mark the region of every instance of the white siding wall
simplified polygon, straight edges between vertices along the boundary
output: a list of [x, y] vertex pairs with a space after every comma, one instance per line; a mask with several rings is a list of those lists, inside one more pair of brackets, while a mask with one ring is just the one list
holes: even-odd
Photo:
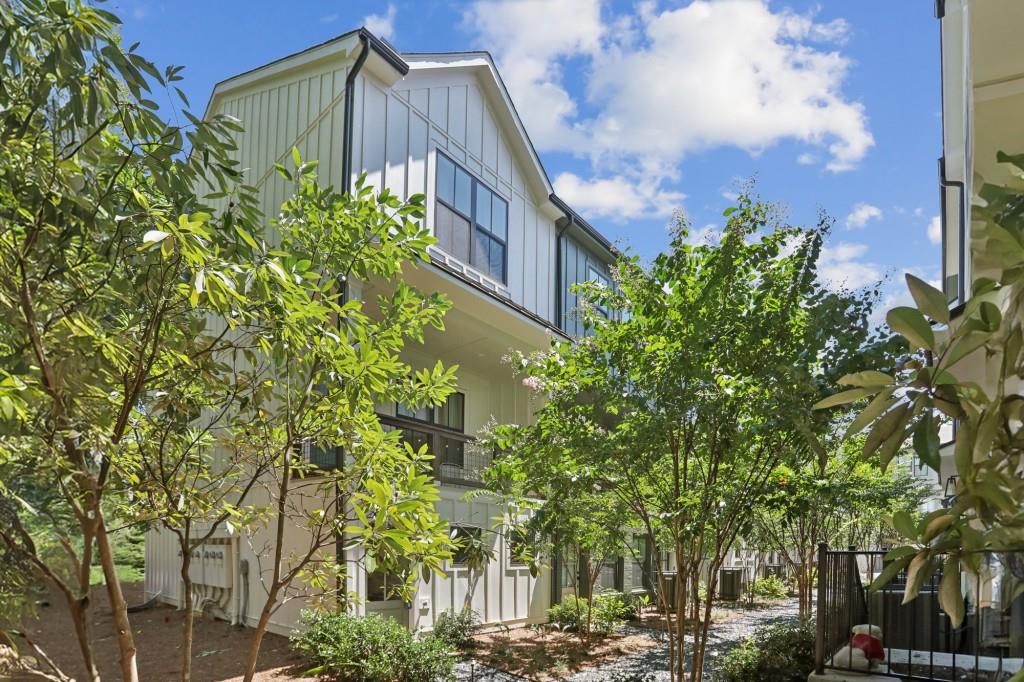
[[548, 321], [554, 321], [555, 223], [538, 210], [538, 203], [547, 197], [532, 197], [523, 180], [522, 169], [510, 151], [510, 144], [496, 123], [491, 103], [484, 97], [475, 77], [463, 74], [444, 75], [412, 73], [390, 88], [368, 75], [357, 78], [353, 175], [365, 171], [369, 182], [379, 187], [385, 186], [403, 196], [424, 192], [428, 199], [427, 225], [433, 228], [436, 149], [441, 149], [509, 202], [508, 282], [494, 282], [465, 264], [456, 264], [472, 277]]

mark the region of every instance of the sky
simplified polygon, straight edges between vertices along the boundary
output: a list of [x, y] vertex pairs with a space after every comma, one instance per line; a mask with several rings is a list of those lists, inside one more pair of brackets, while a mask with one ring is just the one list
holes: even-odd
[[159, 65], [185, 65], [183, 87], [195, 110], [202, 111], [215, 82], [364, 25], [402, 51], [490, 51], [558, 194], [615, 243], [648, 259], [668, 244], [668, 225], [677, 208], [687, 217], [694, 239], [712, 239], [738, 189], [753, 179], [760, 198], [783, 205], [792, 224], [813, 225], [822, 210], [835, 220], [820, 266], [822, 278], [832, 286], [861, 287], [884, 281], [883, 308], [907, 300], [901, 274], [909, 271], [938, 285], [939, 273], [937, 159], [941, 153], [938, 25], [931, 0], [396, 0], [271, 1], [267, 0], [113, 0], [104, 6], [121, 16], [126, 43], [141, 41], [140, 52]]

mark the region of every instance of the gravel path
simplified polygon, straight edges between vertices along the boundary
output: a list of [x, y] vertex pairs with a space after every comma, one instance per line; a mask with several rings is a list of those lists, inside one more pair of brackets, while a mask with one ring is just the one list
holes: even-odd
[[[713, 625], [709, 637], [705, 666], [705, 670], [713, 681], [718, 657], [753, 634], [756, 629], [764, 625], [777, 622], [797, 622], [798, 602], [794, 597], [765, 609], [734, 609], [722, 606], [721, 611], [733, 611], [738, 615], [731, 620]], [[667, 641], [660, 646], [640, 653], [628, 655], [598, 667], [579, 672], [568, 678], [568, 682], [664, 682], [670, 679]], [[478, 663], [460, 662], [456, 670], [456, 679], [460, 682], [519, 682], [526, 679], [489, 668]], [[625, 626], [626, 632], [643, 632], [664, 640], [664, 634], [652, 630]]]

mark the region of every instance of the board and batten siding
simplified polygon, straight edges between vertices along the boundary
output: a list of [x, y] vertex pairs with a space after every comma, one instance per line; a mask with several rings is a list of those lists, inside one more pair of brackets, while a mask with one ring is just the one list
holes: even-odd
[[442, 151], [508, 201], [507, 283], [496, 282], [463, 262], [460, 268], [511, 301], [554, 323], [555, 222], [538, 209], [538, 197], [531, 197], [518, 164], [475, 77], [464, 73], [443, 76], [413, 72], [390, 88], [368, 74], [356, 78], [353, 155], [353, 173], [367, 172], [367, 181], [378, 187], [387, 187], [403, 198], [421, 192], [427, 196], [427, 226], [433, 231], [434, 216], [436, 149]]
[[260, 190], [260, 209], [268, 219], [274, 218], [291, 192], [291, 185], [274, 170], [275, 162], [291, 167], [291, 151], [294, 146], [305, 161], [319, 161], [317, 172], [321, 183], [340, 189], [343, 147], [345, 81], [348, 74], [349, 63], [330, 62], [294, 73], [286, 73], [269, 81], [263, 81], [223, 94], [213, 113], [228, 114], [240, 120], [246, 131], [236, 136], [238, 148], [233, 155], [245, 173], [246, 182]]
[[610, 273], [606, 263], [569, 235], [565, 234], [562, 239], [561, 251], [563, 280], [564, 284], [560, 293], [563, 309], [562, 329], [571, 336], [576, 337], [586, 334], [581, 316], [579, 314], [580, 296], [571, 291], [573, 285], [585, 282], [591, 279], [588, 273], [588, 268], [593, 268], [610, 279]]

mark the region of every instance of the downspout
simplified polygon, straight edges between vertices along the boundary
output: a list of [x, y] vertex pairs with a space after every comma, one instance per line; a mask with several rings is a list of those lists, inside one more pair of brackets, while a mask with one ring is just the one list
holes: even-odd
[[563, 226], [559, 227], [556, 233], [556, 294], [555, 317], [555, 326], [560, 330], [565, 331], [563, 320], [564, 312], [565, 292], [563, 291], [562, 244], [563, 235], [568, 228], [573, 224], [574, 218], [572, 214], [567, 214], [567, 220]]
[[354, 113], [354, 95], [355, 81], [369, 54], [370, 48], [370, 36], [361, 30], [359, 37], [362, 48], [360, 54], [351, 68], [346, 78], [345, 87], [345, 97], [342, 164], [342, 174], [343, 192], [349, 192], [351, 188], [352, 153], [354, 129], [353, 121]]
[[[360, 53], [347, 75], [345, 85], [345, 99], [343, 129], [342, 175], [343, 193], [351, 192], [351, 178], [354, 125], [354, 92], [356, 79], [370, 52], [370, 35], [360, 30], [359, 38], [362, 48]], [[347, 588], [348, 573], [343, 533], [336, 532], [336, 559], [338, 566], [344, 567], [342, 577], [336, 579], [336, 607], [341, 610]], [[335, 514], [343, 513], [341, 491], [336, 481], [334, 486], [335, 504]], [[343, 473], [345, 456], [342, 448], [335, 445], [334, 452], [336, 465]], [[343, 305], [347, 299], [347, 282], [341, 282], [341, 296]], [[339, 317], [338, 323], [339, 331], [342, 323]]]

